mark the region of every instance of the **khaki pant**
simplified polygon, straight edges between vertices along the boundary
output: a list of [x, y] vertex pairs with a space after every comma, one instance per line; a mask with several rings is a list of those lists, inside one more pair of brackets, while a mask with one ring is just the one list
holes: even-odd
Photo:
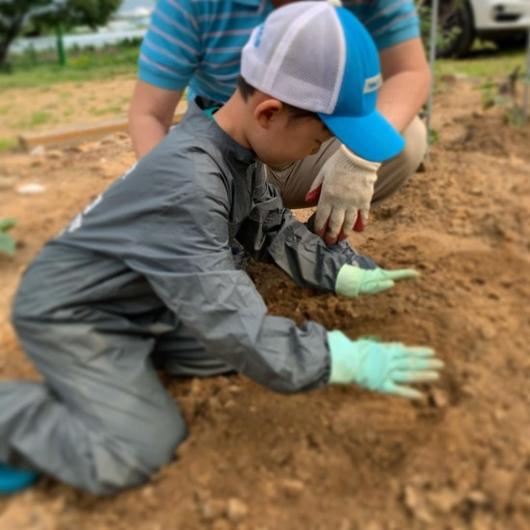
[[[314, 205], [305, 202], [304, 198], [317, 174], [330, 156], [334, 154], [341, 144], [337, 139], [332, 139], [323, 144], [319, 152], [300, 161], [294, 162], [281, 168], [274, 168], [263, 166], [268, 181], [276, 185], [280, 191], [285, 205], [290, 208], [302, 208]], [[417, 116], [403, 132], [406, 143], [405, 147], [401, 154], [383, 164], [378, 173], [372, 204], [376, 205], [396, 191], [417, 169], [426, 153], [427, 143], [426, 127]]]

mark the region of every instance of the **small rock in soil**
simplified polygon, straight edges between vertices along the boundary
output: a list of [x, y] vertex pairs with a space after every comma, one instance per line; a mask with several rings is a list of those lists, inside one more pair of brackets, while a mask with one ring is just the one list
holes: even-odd
[[226, 509], [226, 514], [228, 519], [233, 522], [238, 522], [242, 520], [247, 516], [248, 512], [248, 507], [244, 502], [237, 498], [229, 498]]
[[304, 484], [302, 481], [294, 479], [284, 479], [280, 485], [282, 490], [287, 496], [292, 497], [297, 497], [303, 492], [304, 488]]
[[450, 512], [461, 500], [459, 495], [454, 491], [448, 488], [445, 488], [438, 491], [430, 492], [428, 496], [429, 503], [441, 513], [446, 514]]
[[487, 495], [483, 492], [479, 490], [473, 490], [466, 497], [468, 501], [477, 506], [483, 506], [487, 505], [488, 501], [488, 499]]
[[404, 493], [404, 501], [405, 505], [409, 510], [413, 516], [421, 522], [426, 523], [430, 523], [433, 521], [433, 517], [426, 506], [424, 496], [414, 488], [406, 485]]
[[116, 142], [116, 138], [114, 134], [111, 134], [104, 137], [100, 140], [101, 145], [105, 145], [112, 144]]
[[200, 503], [199, 510], [201, 515], [205, 520], [210, 521], [217, 519], [222, 516], [225, 510], [225, 504], [222, 500], [216, 499], [207, 499]]
[[46, 188], [41, 184], [39, 183], [28, 183], [26, 184], [20, 185], [17, 189], [17, 193], [24, 195], [32, 195], [39, 194], [44, 192]]
[[46, 157], [50, 159], [60, 159], [64, 157], [64, 153], [62, 151], [58, 150], [51, 150], [46, 153]]
[[44, 155], [46, 151], [44, 146], [42, 145], [38, 145], [30, 151], [29, 155], [33, 157], [40, 156]]
[[433, 404], [438, 408], [442, 409], [447, 407], [449, 404], [449, 397], [447, 393], [443, 390], [438, 388], [433, 388], [431, 392], [432, 400]]

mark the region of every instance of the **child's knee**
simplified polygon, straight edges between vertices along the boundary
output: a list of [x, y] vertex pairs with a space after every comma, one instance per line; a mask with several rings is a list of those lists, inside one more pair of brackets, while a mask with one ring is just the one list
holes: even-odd
[[176, 447], [187, 437], [187, 430], [184, 422], [178, 413], [178, 417], [167, 417], [163, 424], [156, 420], [148, 425], [138, 426], [147, 434], [148, 441], [144, 436], [124, 441], [122, 436], [108, 437], [104, 440], [94, 441], [94, 467], [96, 474], [85, 489], [96, 495], [111, 495], [128, 488], [139, 486], [148, 482], [151, 476], [174, 459]]
[[153, 437], [151, 442], [147, 445], [143, 444], [137, 448], [144, 462], [155, 471], [168, 463], [174, 458], [176, 449], [184, 440], [187, 436], [187, 429], [185, 423], [177, 409], [175, 412], [171, 411], [167, 416], [158, 420], [158, 425], [153, 425]]

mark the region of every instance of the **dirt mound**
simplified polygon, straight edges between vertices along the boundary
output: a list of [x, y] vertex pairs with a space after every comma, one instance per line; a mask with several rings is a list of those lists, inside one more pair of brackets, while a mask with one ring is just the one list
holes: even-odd
[[530, 160], [530, 133], [527, 127], [501, 126], [499, 120], [506, 121], [505, 116], [497, 108], [497, 112], [485, 113], [474, 112], [468, 116], [463, 116], [454, 120], [453, 126], [456, 130], [452, 138], [444, 142], [445, 148], [449, 150], [468, 152], [476, 151], [485, 154], [498, 157], [510, 157], [514, 159], [519, 158], [527, 164]]
[[[351, 240], [359, 249], [387, 267], [414, 266], [423, 273], [417, 281], [401, 284], [391, 292], [351, 301], [297, 287], [273, 266], [252, 263], [249, 271], [273, 314], [289, 316], [300, 322], [309, 318], [354, 337], [368, 335], [415, 344], [431, 344], [448, 365], [439, 383], [426, 389], [426, 399], [416, 404], [351, 388], [328, 388], [303, 395], [283, 396], [272, 393], [239, 376], [177, 381], [166, 377], [164, 382], [183, 409], [191, 435], [178, 451], [176, 460], [160, 472], [150, 484], [109, 499], [96, 499], [44, 478], [34, 490], [0, 502], [0, 529], [82, 530], [265, 529], [412, 530], [523, 530], [530, 526], [530, 410], [528, 345], [530, 338], [528, 303], [530, 296], [529, 271], [530, 153], [530, 128], [508, 129], [498, 111], [472, 114], [480, 105], [478, 92], [460, 81], [438, 97], [434, 127], [441, 133], [423, 172], [416, 174], [403, 191], [376, 210], [366, 231]], [[133, 161], [127, 139], [119, 138], [92, 145], [90, 149], [64, 152], [56, 161], [44, 157], [40, 162], [21, 156], [4, 159], [4, 176], [17, 177], [13, 186], [0, 190], [6, 214], [20, 219], [15, 234], [22, 243], [14, 260], [2, 259], [0, 371], [2, 378], [33, 375], [7, 323], [8, 304], [23, 269], [47, 238], [53, 236], [75, 213]], [[47, 187], [42, 195], [18, 195], [17, 185], [36, 180]]]

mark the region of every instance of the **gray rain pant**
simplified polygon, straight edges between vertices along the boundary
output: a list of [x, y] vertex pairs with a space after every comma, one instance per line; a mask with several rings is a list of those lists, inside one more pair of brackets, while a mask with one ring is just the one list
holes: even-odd
[[186, 427], [175, 402], [161, 384], [154, 366], [154, 360], [175, 375], [204, 376], [225, 373], [231, 369], [223, 362], [208, 355], [153, 296], [149, 285], [133, 273], [119, 274], [115, 260], [91, 259], [90, 253], [73, 250], [59, 255], [47, 246], [25, 275], [15, 301], [13, 319], [19, 338], [27, 354], [43, 377], [43, 382], [16, 381], [0, 383], [0, 461], [41, 471], [78, 488], [97, 494], [108, 494], [146, 482], [153, 473], [172, 459], [176, 447], [186, 436]]

